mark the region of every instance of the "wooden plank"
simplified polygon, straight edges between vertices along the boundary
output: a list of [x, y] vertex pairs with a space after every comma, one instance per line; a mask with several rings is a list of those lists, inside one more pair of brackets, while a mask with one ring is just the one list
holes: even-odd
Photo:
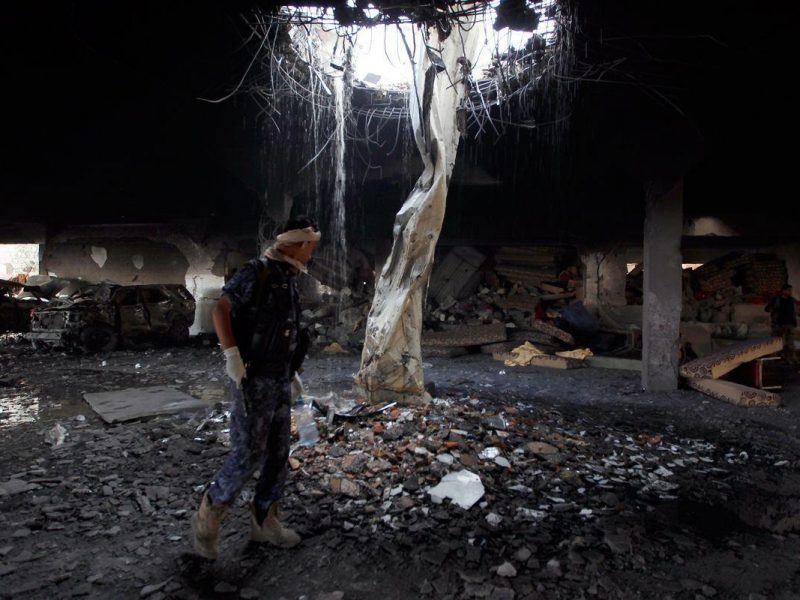
[[740, 406], [778, 406], [782, 403], [780, 395], [764, 390], [752, 388], [726, 380], [712, 379], [692, 379], [687, 382], [691, 387], [711, 397]]
[[505, 310], [521, 310], [530, 312], [534, 312], [539, 300], [539, 296], [521, 295], [516, 294], [507, 296], [496, 301], [497, 306]]
[[544, 283], [539, 286], [541, 290], [549, 294], [562, 294], [566, 291], [561, 287], [545, 283]]
[[460, 326], [451, 330], [436, 332], [424, 332], [422, 338], [422, 347], [445, 346], [459, 346], [463, 347], [474, 346], [480, 346], [492, 343], [506, 341], [507, 337], [505, 323], [494, 323], [489, 325], [467, 326]]
[[592, 356], [585, 359], [587, 363], [590, 367], [610, 369], [637, 371], [642, 371], [642, 360], [637, 360], [603, 356]]
[[531, 326], [536, 330], [556, 338], [569, 345], [576, 345], [573, 336], [567, 332], [548, 323], [539, 320], [531, 319]]
[[782, 338], [775, 337], [764, 340], [754, 340], [733, 345], [704, 357], [686, 363], [680, 367], [680, 374], [684, 377], [691, 379], [717, 379], [728, 373], [740, 365], [764, 356], [778, 352], [783, 348]]
[[530, 365], [557, 369], [571, 369], [584, 367], [585, 365], [583, 360], [567, 358], [549, 355], [539, 355], [531, 358]]
[[540, 298], [546, 301], [551, 301], [562, 300], [571, 298], [575, 296], [575, 292], [573, 291], [571, 292], [564, 292], [557, 294], [543, 294]]
[[494, 343], [481, 346], [480, 349], [480, 354], [489, 354], [493, 355], [499, 353], [504, 353], [509, 352], [520, 345], [520, 343], [515, 341], [507, 341], [505, 342]]
[[84, 394], [84, 398], [106, 423], [116, 423], [154, 416], [173, 414], [184, 411], [193, 411], [201, 409], [207, 409], [209, 403], [191, 396], [177, 389], [167, 386], [150, 386], [152, 387], [129, 388], [115, 391], [91, 393]]
[[453, 358], [465, 355], [468, 353], [467, 349], [463, 347], [434, 346], [423, 348], [422, 352], [423, 358]]
[[546, 334], [536, 331], [529, 331], [517, 329], [511, 329], [507, 331], [508, 336], [508, 340], [518, 342], [517, 346], [527, 341], [537, 345], [543, 344], [552, 345], [552, 337]]
[[[586, 366], [583, 360], [571, 359], [550, 355], [540, 355], [531, 358], [530, 366], [535, 366], [562, 370], [580, 368]], [[505, 363], [506, 360], [513, 360], [514, 356], [511, 352], [501, 352], [492, 354], [494, 359]]]

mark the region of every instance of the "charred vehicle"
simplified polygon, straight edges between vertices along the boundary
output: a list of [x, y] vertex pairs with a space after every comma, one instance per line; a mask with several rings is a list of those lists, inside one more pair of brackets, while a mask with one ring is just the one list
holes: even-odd
[[[0, 333], [9, 332], [21, 332], [28, 331], [31, 319], [31, 311], [45, 303], [37, 294], [21, 284], [12, 281], [0, 280]], [[22, 288], [22, 293], [16, 293]]]
[[134, 347], [143, 343], [178, 344], [188, 339], [190, 327], [194, 320], [195, 300], [183, 285], [153, 285], [123, 286], [112, 284], [97, 284], [78, 291], [71, 296], [53, 301], [48, 306], [33, 310], [29, 337], [35, 348], [62, 347], [90, 353], [111, 351], [119, 346]]

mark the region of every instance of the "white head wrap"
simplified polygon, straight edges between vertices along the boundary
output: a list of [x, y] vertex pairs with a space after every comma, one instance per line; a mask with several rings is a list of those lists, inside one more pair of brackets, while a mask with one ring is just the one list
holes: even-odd
[[321, 240], [321, 233], [315, 230], [311, 227], [307, 227], [302, 229], [296, 229], [287, 231], [277, 236], [275, 243], [266, 250], [264, 254], [267, 258], [287, 263], [303, 273], [307, 273], [307, 266], [286, 255], [282, 252], [282, 248], [296, 244]]

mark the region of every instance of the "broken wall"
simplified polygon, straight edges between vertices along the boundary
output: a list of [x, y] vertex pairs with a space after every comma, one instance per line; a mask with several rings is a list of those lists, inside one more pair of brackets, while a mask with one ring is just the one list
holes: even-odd
[[582, 265], [583, 280], [584, 302], [589, 310], [596, 311], [599, 304], [610, 306], [623, 306], [627, 304], [625, 292], [627, 271], [625, 250], [620, 248], [600, 251], [583, 251], [580, 256]]
[[60, 277], [81, 279], [92, 283], [106, 281], [127, 285], [166, 283], [184, 284], [195, 299], [197, 306], [191, 334], [212, 332], [211, 308], [220, 295], [227, 275], [256, 254], [254, 233], [224, 233], [205, 235], [202, 228], [176, 225], [115, 226], [75, 226], [47, 238], [42, 258], [41, 273]]

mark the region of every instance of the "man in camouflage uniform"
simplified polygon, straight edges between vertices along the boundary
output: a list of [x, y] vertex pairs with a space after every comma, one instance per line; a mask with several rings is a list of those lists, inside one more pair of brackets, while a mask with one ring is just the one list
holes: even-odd
[[263, 258], [249, 262], [229, 280], [213, 310], [215, 328], [226, 359], [226, 371], [231, 380], [232, 397], [231, 426], [231, 450], [225, 462], [208, 487], [199, 508], [192, 518], [193, 543], [196, 553], [212, 560], [218, 556], [218, 539], [221, 520], [245, 484], [257, 470], [261, 470], [251, 509], [251, 538], [257, 542], [265, 542], [281, 547], [292, 547], [300, 543], [300, 536], [280, 523], [277, 511], [286, 477], [290, 440], [290, 415], [291, 381], [302, 360], [307, 344], [298, 324], [300, 312], [295, 277], [300, 272], [305, 272], [320, 236], [314, 223], [302, 217], [289, 222]]

